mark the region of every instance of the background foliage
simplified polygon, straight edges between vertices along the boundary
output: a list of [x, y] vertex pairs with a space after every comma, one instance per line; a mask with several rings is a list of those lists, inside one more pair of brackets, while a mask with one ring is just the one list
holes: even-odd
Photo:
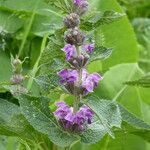
[[[63, 17], [62, 13], [66, 11], [64, 1], [42, 0], [0, 0], [0, 135], [0, 150], [16, 150], [45, 149], [56, 149], [51, 141], [56, 142], [61, 141], [62, 145], [70, 143], [80, 137], [69, 135], [63, 132], [64, 141], [59, 139], [61, 132], [55, 129], [54, 124], [56, 125], [55, 120], [49, 112], [48, 108], [42, 109], [49, 105], [53, 111], [54, 108], [54, 101], [65, 98], [68, 103], [72, 103], [72, 98], [66, 94], [62, 94], [62, 89], [58, 87], [58, 80], [55, 75], [56, 71], [68, 64], [64, 64], [64, 55], [60, 50], [64, 44], [62, 35], [64, 31], [62, 21]], [[96, 114], [103, 120], [103, 117], [107, 119], [105, 123], [112, 123], [113, 132], [109, 131], [110, 127], [103, 128], [106, 124], [96, 127], [91, 134], [87, 140], [85, 132], [81, 137], [82, 145], [79, 141], [71, 150], [79, 149], [84, 150], [139, 150], [150, 150], [150, 116], [150, 72], [150, 15], [149, 10], [150, 4], [149, 0], [106, 0], [90, 0], [91, 8], [90, 14], [99, 11], [113, 11], [119, 14], [110, 14], [114, 17], [107, 16], [104, 21], [102, 19], [94, 31], [92, 26], [85, 26], [84, 21], [87, 21], [85, 17], [81, 26], [82, 29], [90, 31], [94, 35], [97, 45], [113, 49], [112, 54], [108, 59], [98, 60], [97, 59], [87, 66], [90, 72], [97, 71], [103, 74], [104, 78], [95, 92], [99, 100], [92, 104], [90, 99], [94, 100], [94, 97], [89, 97], [89, 101], [85, 103], [96, 110]], [[50, 101], [42, 97], [38, 98], [31, 98], [24, 97], [24, 102], [21, 98], [13, 98], [9, 91], [10, 89], [14, 91], [14, 87], [3, 87], [2, 83], [8, 82], [12, 74], [12, 70], [10, 58], [10, 54], [14, 55], [18, 54], [22, 60], [27, 57], [23, 66], [23, 73], [28, 75], [28, 79], [24, 82], [24, 86], [31, 90], [32, 95], [37, 97], [43, 95], [51, 99]], [[114, 108], [114, 118], [122, 117], [123, 123], [121, 124], [119, 119], [115, 120], [106, 115], [108, 110]], [[101, 142], [97, 142], [97, 137], [93, 138], [96, 132]], [[116, 21], [120, 14], [127, 14]], [[99, 112], [100, 107], [105, 108], [106, 104], [108, 106], [101, 112]], [[88, 141], [96, 144], [88, 145], [84, 144]], [[115, 134], [115, 139], [111, 138], [112, 134]], [[116, 128], [122, 126], [123, 130]], [[29, 110], [34, 107], [34, 112]], [[121, 114], [117, 111], [120, 107]], [[121, 105], [115, 105], [118, 101]], [[42, 121], [38, 123], [40, 117]], [[48, 136], [44, 135], [49, 132]], [[112, 100], [111, 102], [105, 100]], [[58, 137], [57, 139], [53, 137]]]

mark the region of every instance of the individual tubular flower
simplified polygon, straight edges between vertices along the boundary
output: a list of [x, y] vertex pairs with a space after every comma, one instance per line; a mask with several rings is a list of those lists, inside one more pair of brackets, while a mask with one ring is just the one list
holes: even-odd
[[72, 45], [82, 46], [81, 45], [83, 44], [85, 37], [83, 33], [77, 28], [73, 28], [75, 29], [68, 30], [66, 34], [65, 33], [65, 38], [66, 42]]
[[64, 84], [65, 83], [73, 83], [77, 81], [78, 79], [78, 72], [75, 70], [68, 69], [64, 69], [59, 72], [58, 73], [58, 74], [61, 78], [60, 83]]
[[88, 54], [92, 54], [95, 47], [94, 44], [87, 44], [83, 46], [83, 50], [85, 50]]
[[59, 102], [55, 104], [58, 106], [56, 107], [58, 107], [54, 113], [54, 114], [58, 119], [59, 122], [62, 127], [68, 131], [75, 132], [80, 132], [87, 128], [87, 125], [92, 123], [92, 119], [94, 114], [92, 110], [87, 106], [85, 105], [81, 106], [79, 110], [75, 113], [73, 112], [73, 108], [68, 106], [65, 102]]
[[74, 28], [79, 25], [80, 21], [79, 17], [76, 13], [72, 13], [68, 15], [67, 15], [65, 19], [64, 20], [64, 24], [65, 24], [67, 28]]
[[63, 102], [58, 102], [57, 104], [56, 102], [56, 106], [59, 108], [54, 112], [54, 115], [58, 117], [59, 119], [63, 119], [70, 113], [72, 113], [72, 111], [68, 105], [67, 105]]
[[85, 70], [87, 69], [83, 69], [82, 74], [82, 86], [83, 90], [82, 90], [84, 94], [88, 94], [89, 92], [93, 92], [95, 86], [96, 87], [97, 86], [99, 81], [103, 79], [102, 78], [98, 73], [88, 74], [89, 73]]
[[66, 46], [62, 49], [66, 54], [66, 60], [68, 60], [68, 61], [72, 58], [77, 57], [76, 51], [76, 47], [74, 45], [69, 44], [65, 45]]

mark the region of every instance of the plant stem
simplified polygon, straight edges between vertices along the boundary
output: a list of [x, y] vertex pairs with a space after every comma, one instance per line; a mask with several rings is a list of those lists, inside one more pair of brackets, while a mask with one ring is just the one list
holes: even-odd
[[39, 0], [38, 0], [35, 5], [35, 7], [31, 16], [31, 18], [27, 27], [25, 31], [21, 45], [19, 49], [18, 56], [19, 58], [21, 55], [26, 42], [28, 35], [30, 31], [35, 17], [36, 11], [35, 11], [39, 3]]
[[27, 28], [26, 29], [25, 33], [24, 34], [23, 40], [20, 47], [18, 54], [19, 58], [21, 56], [23, 49], [27, 39], [29, 33], [33, 23], [35, 15], [35, 12], [33, 12], [30, 20]]
[[[81, 87], [82, 83], [82, 68], [81, 68], [79, 69], [78, 70], [79, 78], [77, 83], [76, 84], [75, 91], [74, 95], [75, 93], [75, 98], [73, 110], [75, 114], [78, 110], [78, 106], [82, 98], [82, 95], [77, 94], [80, 92], [78, 92], [78, 88]], [[77, 53], [78, 58], [81, 54], [79, 47], [78, 46], [76, 47]]]
[[30, 90], [32, 86], [33, 80], [38, 70], [39, 62], [41, 58], [43, 52], [45, 48], [48, 36], [48, 34], [46, 34], [43, 39], [41, 46], [41, 49], [40, 54], [32, 70], [29, 80], [28, 79], [27, 89]]

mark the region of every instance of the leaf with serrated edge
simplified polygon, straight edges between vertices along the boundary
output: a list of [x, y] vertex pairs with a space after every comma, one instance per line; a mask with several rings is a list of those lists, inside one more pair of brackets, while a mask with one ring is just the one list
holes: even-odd
[[150, 88], [150, 73], [147, 74], [143, 77], [137, 80], [132, 81], [128, 81], [124, 83], [131, 86], [138, 86], [146, 88]]
[[98, 121], [96, 122], [95, 122], [90, 125], [89, 126], [81, 135], [81, 142], [87, 144], [91, 144], [95, 143], [99, 141], [103, 138], [106, 133], [107, 135], [107, 131], [108, 129]]
[[90, 61], [93, 62], [91, 61], [102, 60], [107, 59], [112, 53], [112, 48], [107, 48], [102, 46], [100, 47], [96, 47], [94, 50], [93, 54], [91, 56]]
[[121, 105], [119, 105], [120, 110], [122, 118], [122, 120], [135, 127], [138, 129], [146, 129], [150, 130], [150, 125], [145, 122], [137, 117], [133, 114], [129, 112], [126, 108]]
[[93, 96], [91, 96], [86, 99], [88, 100], [84, 102], [95, 112], [95, 113], [105, 127], [107, 127], [107, 131], [113, 138], [114, 136], [111, 130], [112, 127], [116, 127], [120, 128], [121, 127], [121, 123], [122, 121], [120, 111], [118, 106], [116, 102], [108, 100], [102, 100], [97, 97]]
[[64, 147], [69, 146], [69, 145], [79, 139], [76, 137], [78, 136], [72, 135], [64, 131], [62, 131], [53, 115], [50, 111], [48, 107], [49, 103], [49, 99], [48, 99], [41, 97], [39, 98], [35, 97], [31, 97], [27, 95], [23, 95], [19, 97], [19, 100], [22, 112], [27, 119], [34, 128], [40, 132], [44, 134], [48, 135], [49, 139], [54, 143], [59, 146]]
[[0, 99], [0, 134], [2, 135], [11, 136], [15, 136], [19, 137], [23, 139], [35, 140], [38, 135], [38, 132], [35, 131], [33, 127], [32, 127], [21, 113], [19, 108], [20, 107], [16, 105], [7, 101], [8, 100]]
[[90, 17], [86, 16], [87, 18], [86, 17], [84, 21], [84, 18], [81, 22], [80, 28], [84, 30], [85, 30], [89, 31], [99, 27], [99, 26], [112, 23], [113, 22], [118, 20], [124, 16], [125, 15], [117, 12], [111, 11], [106, 11], [102, 13], [100, 12], [95, 12], [95, 15], [93, 12], [92, 16], [90, 13]]

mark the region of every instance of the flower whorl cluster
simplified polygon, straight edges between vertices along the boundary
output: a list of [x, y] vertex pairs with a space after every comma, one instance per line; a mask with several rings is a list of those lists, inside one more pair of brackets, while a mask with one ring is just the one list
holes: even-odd
[[58, 108], [54, 113], [54, 115], [58, 117], [59, 118], [59, 122], [63, 128], [68, 130], [69, 131], [75, 132], [79, 132], [84, 130], [86, 128], [87, 124], [91, 124], [91, 122], [93, 115], [94, 115], [92, 110], [88, 107], [85, 105], [84, 105], [81, 107], [80, 108], [76, 113], [73, 112], [73, 108], [68, 106], [66, 103], [62, 102], [60, 102], [56, 103], [56, 104]]
[[74, 12], [66, 16], [64, 20], [64, 24], [68, 29], [65, 34], [64, 38], [67, 44], [62, 48], [62, 51], [64, 51], [66, 55], [66, 61], [70, 63], [71, 69], [64, 69], [58, 72], [58, 76], [61, 78], [60, 83], [63, 84], [68, 91], [69, 92], [77, 98], [74, 102], [74, 108], [70, 107], [63, 102], [60, 102], [56, 104], [58, 108], [57, 109], [54, 113], [54, 114], [59, 120], [59, 122], [64, 129], [71, 131], [79, 132], [84, 130], [88, 124], [92, 123], [92, 119], [94, 114], [92, 110], [87, 106], [83, 104], [79, 109], [79, 104], [81, 101], [82, 96], [86, 96], [89, 92], [93, 92], [94, 88], [98, 85], [98, 82], [103, 78], [97, 73], [95, 73], [89, 74], [85, 68], [89, 60], [91, 54], [93, 53], [94, 49], [94, 44], [92, 43], [84, 43], [85, 39], [85, 35], [84, 34], [79, 28], [80, 18], [79, 16], [86, 12], [88, 7], [88, 3], [87, 0], [73, 0], [74, 6]]

